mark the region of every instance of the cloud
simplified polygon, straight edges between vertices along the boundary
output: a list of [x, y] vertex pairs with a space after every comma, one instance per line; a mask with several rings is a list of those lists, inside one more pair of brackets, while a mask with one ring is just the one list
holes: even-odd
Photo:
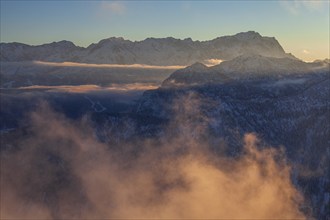
[[[27, 134], [13, 140], [11, 149], [17, 149], [1, 154], [1, 190], [1, 218], [12, 219], [51, 219], [83, 218], [88, 219], [113, 218], [158, 218], [186, 219], [193, 218], [248, 218], [252, 219], [283, 218], [305, 218], [298, 208], [303, 201], [301, 195], [290, 181], [290, 168], [283, 151], [269, 147], [257, 148], [258, 138], [253, 134], [245, 134], [244, 139], [244, 151], [241, 156], [233, 159], [223, 155], [215, 155], [208, 147], [206, 126], [208, 119], [201, 112], [200, 100], [196, 95], [191, 94], [174, 102], [173, 107], [177, 115], [160, 138], [149, 139], [135, 138], [133, 142], [123, 140], [118, 142], [102, 143], [96, 139], [87, 116], [78, 122], [72, 121], [53, 111], [45, 103], [41, 104], [39, 110], [30, 115], [30, 128]], [[126, 135], [132, 127], [128, 122], [125, 127], [116, 126], [116, 131]], [[117, 137], [113, 134], [109, 133], [109, 139]]]
[[126, 7], [124, 3], [120, 1], [102, 1], [101, 4], [101, 10], [102, 8], [103, 12], [113, 14], [122, 15], [126, 13]]
[[299, 14], [299, 9], [300, 11], [301, 6], [300, 2], [299, 2], [295, 0], [291, 1], [287, 1], [283, 0], [285, 1], [279, 1], [280, 5], [286, 10], [292, 14], [296, 15]]
[[100, 86], [96, 85], [62, 85], [56, 86], [40, 85], [36, 85], [23, 87], [19, 87], [18, 89], [23, 90], [39, 90], [37, 89], [57, 92], [84, 93], [95, 92], [107, 92], [111, 91], [116, 92], [120, 92], [141, 91], [156, 89], [160, 86], [155, 83], [129, 83], [127, 84], [112, 84], [105, 87]]
[[310, 51], [307, 50], [305, 49], [301, 51], [305, 54], [310, 54]]
[[318, 12], [323, 9], [327, 2], [326, 1], [318, 0], [280, 0], [279, 3], [282, 7], [290, 13], [294, 15], [297, 15], [303, 12], [304, 9], [306, 9], [311, 12]]
[[86, 63], [66, 62], [55, 62], [37, 61], [33, 61], [34, 64], [39, 65], [50, 66], [69, 67], [74, 67], [93, 68], [123, 68], [142, 69], [172, 69], [174, 70], [184, 68], [187, 66], [158, 66], [154, 65], [136, 64], [94, 64]]
[[212, 66], [217, 65], [224, 61], [225, 60], [217, 59], [206, 59], [208, 60], [204, 60], [204, 64], [208, 66]]
[[306, 1], [301, 1], [301, 2], [305, 8], [311, 11], [318, 11], [322, 9], [326, 4], [327, 1], [325, 0], [326, 1], [318, 0], [307, 0], [309, 1], [304, 0]]

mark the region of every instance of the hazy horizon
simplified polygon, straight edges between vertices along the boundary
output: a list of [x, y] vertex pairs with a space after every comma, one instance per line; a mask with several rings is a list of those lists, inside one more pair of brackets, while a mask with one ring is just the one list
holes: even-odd
[[311, 1], [213, 1], [207, 3], [200, 1], [167, 1], [163, 2], [127, 1], [85, 1], [81, 2], [71, 1], [48, 1], [44, 2], [38, 1], [1, 1], [1, 42], [18, 42], [33, 45], [37, 45], [64, 40], [72, 41], [75, 45], [84, 47], [110, 37], [121, 37], [134, 41], [140, 41], [150, 37], [160, 38], [171, 37], [181, 39], [190, 38], [201, 41], [210, 40], [221, 36], [230, 35], [251, 30], [258, 32], [263, 36], [275, 37], [286, 51], [293, 54], [299, 58], [306, 61], [329, 58], [329, 1], [309, 0]]

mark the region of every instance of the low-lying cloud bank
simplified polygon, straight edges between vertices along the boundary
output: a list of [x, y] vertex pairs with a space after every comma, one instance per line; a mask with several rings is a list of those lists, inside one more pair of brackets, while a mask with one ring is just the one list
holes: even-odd
[[192, 96], [176, 102], [177, 115], [161, 138], [127, 142], [112, 146], [100, 142], [96, 139], [87, 117], [78, 122], [69, 120], [60, 114], [54, 112], [45, 105], [41, 105], [40, 110], [31, 114], [31, 128], [26, 136], [15, 139], [11, 145], [19, 149], [1, 152], [1, 219], [59, 219], [80, 218], [89, 219], [112, 218], [171, 218], [175, 219], [186, 218], [208, 219], [212, 218], [279, 219], [305, 218], [298, 208], [304, 199], [290, 181], [290, 167], [285, 159], [284, 152], [270, 147], [258, 148], [258, 138], [253, 134], [246, 134], [244, 138], [244, 153], [236, 158], [229, 158], [225, 155], [216, 155], [211, 152], [206, 142], [207, 134], [204, 124], [208, 120], [200, 114], [197, 100]]
[[101, 91], [105, 92], [109, 91], [120, 92], [141, 91], [156, 89], [160, 86], [159, 85], [155, 83], [129, 83], [125, 84], [112, 84], [105, 87], [104, 86], [92, 85], [62, 85], [56, 86], [36, 85], [24, 87], [20, 87], [17, 89], [24, 90], [34, 90], [39, 89], [57, 92], [81, 93], [96, 92]]
[[172, 69], [174, 70], [184, 68], [187, 66], [159, 66], [155, 65], [135, 64], [91, 64], [85, 63], [65, 62], [53, 62], [37, 61], [33, 61], [34, 64], [41, 65], [50, 66], [69, 67], [75, 67], [94, 68], [119, 68], [148, 69]]

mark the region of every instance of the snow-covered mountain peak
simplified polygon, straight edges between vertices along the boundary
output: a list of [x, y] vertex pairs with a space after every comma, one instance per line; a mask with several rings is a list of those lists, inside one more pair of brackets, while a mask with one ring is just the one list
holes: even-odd
[[121, 44], [129, 42], [132, 42], [128, 40], [126, 40], [122, 37], [109, 37], [111, 38], [104, 39], [98, 42], [97, 45], [113, 44]]
[[127, 41], [122, 37], [109, 37], [109, 38], [101, 40], [100, 42], [106, 42], [104, 41], [113, 42], [118, 42]]
[[195, 63], [183, 69], [182, 71], [204, 71], [208, 69], [208, 67], [202, 63], [198, 62], [195, 62]]
[[76, 46], [73, 42], [65, 40], [61, 40], [63, 41], [53, 42], [49, 44], [46, 44], [40, 46], [49, 46], [54, 47], [69, 48], [75, 48]]
[[257, 32], [253, 31], [250, 31], [246, 32], [242, 32], [235, 35], [233, 36], [236, 38], [240, 40], [246, 41], [258, 38], [262, 38], [262, 36]]
[[172, 74], [162, 83], [162, 87], [171, 87], [190, 86], [195, 85], [202, 84], [215, 80], [218, 82], [220, 81], [224, 81], [224, 78], [222, 78], [223, 74], [218, 74], [216, 75], [210, 74], [210, 68], [203, 64], [199, 62], [195, 62], [194, 64], [183, 69], [180, 69], [176, 71]]
[[189, 42], [193, 42], [192, 38], [188, 37], [190, 38], [186, 38], [182, 41]]

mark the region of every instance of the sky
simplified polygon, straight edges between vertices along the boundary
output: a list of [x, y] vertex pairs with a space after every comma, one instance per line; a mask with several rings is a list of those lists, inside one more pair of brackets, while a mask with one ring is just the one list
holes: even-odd
[[299, 0], [272, 0], [258, 1], [240, 0], [198, 1], [86, 1], [60, 1], [0, 0], [1, 4], [0, 12], [0, 42], [19, 42], [34, 45], [38, 45], [63, 40], [69, 40], [79, 46], [85, 47], [92, 43], [96, 43], [103, 39], [111, 37], [123, 37], [132, 41], [141, 40], [150, 37], [173, 37], [182, 39], [190, 37], [194, 40], [210, 40], [220, 36], [229, 35], [252, 30], [258, 32], [263, 36], [275, 37], [285, 50], [306, 61], [329, 58], [329, 17], [330, 11], [329, 0], [311, 0], [307, 1]]

